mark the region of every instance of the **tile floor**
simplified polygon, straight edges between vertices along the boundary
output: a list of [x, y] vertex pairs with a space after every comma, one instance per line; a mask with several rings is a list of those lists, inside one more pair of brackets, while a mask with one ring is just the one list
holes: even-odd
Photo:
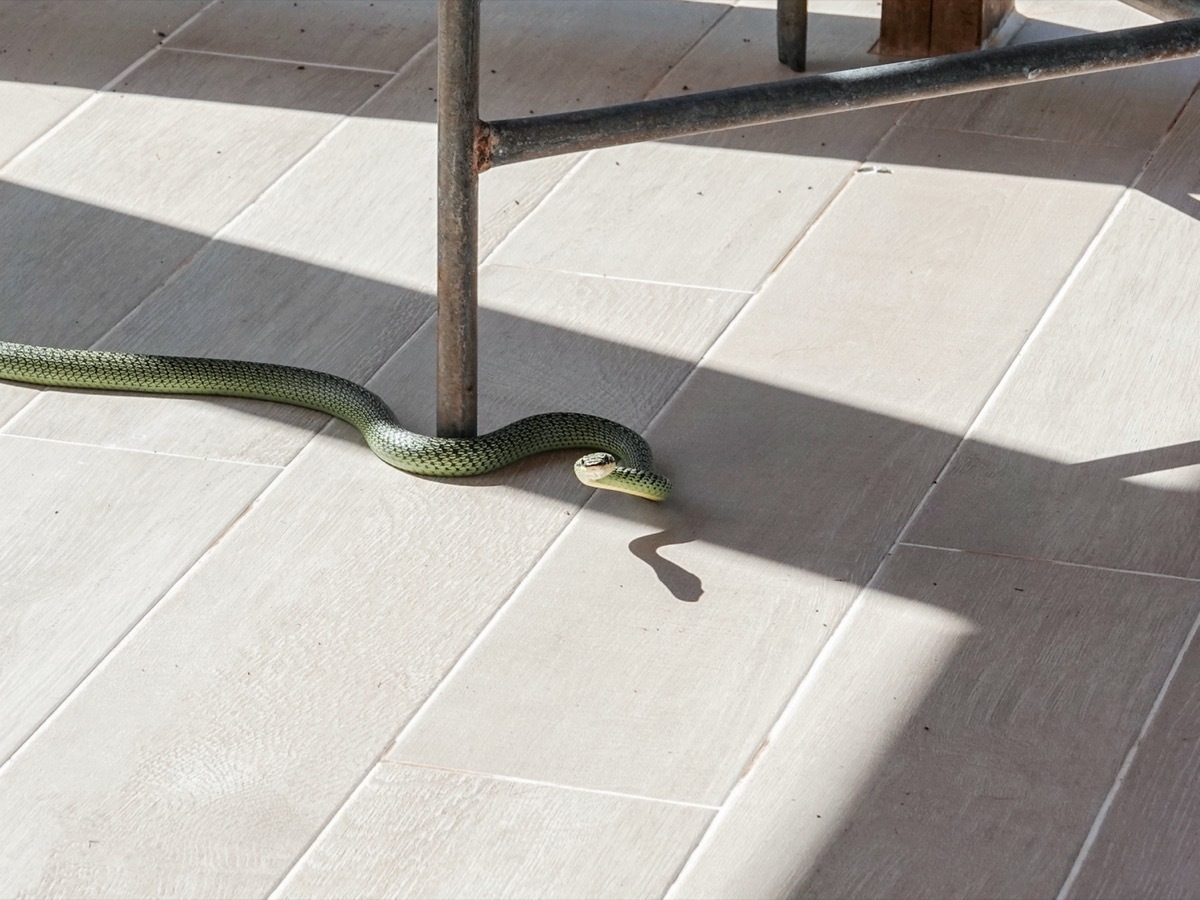
[[[247, 401], [51, 391], [0, 382], [0, 895], [31, 897], [1187, 897], [1199, 882], [1200, 798], [1200, 394], [1196, 390], [1200, 245], [1200, 60], [523, 164], [483, 175], [481, 426], [542, 410], [575, 407], [645, 430], [678, 491], [662, 506], [584, 490], [560, 453], [462, 483], [412, 478], [380, 464], [349, 427], [303, 411]], [[0, 338], [35, 343], [251, 358], [318, 367], [370, 383], [414, 429], [433, 430], [434, 8], [429, 2], [0, 1]], [[482, 49], [486, 116], [564, 109], [778, 78], [770, 1], [488, 0]], [[813, 69], [871, 64], [879, 10], [874, 0], [812, 0]], [[1150, 22], [1116, 0], [1022, 0], [1017, 42]]]

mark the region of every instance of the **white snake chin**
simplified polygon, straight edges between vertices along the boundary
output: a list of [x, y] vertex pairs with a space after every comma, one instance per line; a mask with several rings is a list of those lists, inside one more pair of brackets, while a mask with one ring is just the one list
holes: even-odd
[[596, 450], [576, 463], [575, 472], [583, 484], [662, 501], [672, 489], [669, 480], [653, 471], [652, 452], [641, 436], [616, 422], [582, 413], [544, 413], [524, 418], [477, 438], [437, 438], [404, 429], [384, 401], [365, 387], [341, 377], [309, 369], [255, 362], [52, 348], [0, 341], [0, 379], [46, 386], [157, 393], [231, 396], [273, 401], [314, 409], [342, 419], [359, 430], [370, 448], [387, 463], [408, 472], [439, 477], [462, 477], [490, 472], [537, 453], [562, 449]]

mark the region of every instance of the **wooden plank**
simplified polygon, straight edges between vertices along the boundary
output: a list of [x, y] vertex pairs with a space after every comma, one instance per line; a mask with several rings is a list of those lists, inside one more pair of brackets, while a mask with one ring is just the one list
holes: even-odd
[[271, 897], [279, 898], [444, 897], [542, 898], [659, 898], [711, 817], [714, 810], [476, 776], [386, 763], [380, 765]]
[[1200, 609], [1194, 582], [903, 546], [888, 561], [841, 628], [823, 661], [812, 670], [753, 763], [749, 775], [718, 817], [668, 897], [1054, 897]]

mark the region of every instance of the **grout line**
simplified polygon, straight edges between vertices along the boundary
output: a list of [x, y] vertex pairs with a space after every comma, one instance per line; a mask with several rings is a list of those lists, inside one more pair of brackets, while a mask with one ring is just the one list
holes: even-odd
[[1133, 186], [1127, 186], [1095, 234], [1053, 296], [1051, 300], [973, 418], [900, 533], [899, 542], [904, 542], [907, 534], [937, 492], [937, 487], [963, 451], [979, 431], [986, 416], [997, 403], [1021, 366], [1022, 362], [1038, 337], [1043, 332], [1079, 276], [1096, 251], [1103, 238], [1112, 226], [1116, 218], [1129, 202]]
[[716, 811], [720, 808], [709, 804], [661, 798], [627, 792], [590, 788], [500, 774], [472, 771], [405, 761], [393, 761], [380, 757], [369, 769], [366, 776], [358, 783], [313, 840], [274, 886], [265, 894], [269, 898], [276, 896], [324, 835], [338, 824], [348, 812], [357, 796], [366, 790], [373, 774], [389, 766], [438, 772], [483, 780], [525, 785], [575, 793], [587, 794], [688, 808]]
[[446, 672], [425, 700], [416, 710], [392, 740], [389, 749], [394, 746], [427, 715], [430, 708], [446, 690], [457, 674], [476, 653], [514, 600], [542, 567], [546, 565], [554, 550], [578, 525], [582, 507], [550, 542], [526, 573], [517, 580], [513, 588], [473, 639]]
[[214, 245], [223, 241], [225, 235], [255, 207], [257, 203], [279, 187], [301, 166], [345, 128], [356, 115], [405, 73], [410, 65], [415, 65], [417, 60], [436, 46], [435, 41], [430, 41], [410, 57], [408, 61], [377, 89], [351, 111], [344, 113], [338, 121], [310, 147], [251, 198], [207, 239], [205, 243], [186, 259], [163, 282], [118, 320], [91, 345], [95, 348], [148, 305], [147, 304], [181, 276], [197, 258], [206, 252]]
[[[156, 55], [163, 49], [164, 43], [159, 42], [99, 89], [100, 93], [112, 92], [117, 85], [134, 71]], [[218, 4], [219, 0], [211, 0], [207, 4], [182, 23], [171, 35], [177, 35], [192, 24], [209, 9]]]
[[[69, 701], [78, 694], [142, 627], [152, 614], [186, 585], [201, 565], [224, 544], [235, 532], [286, 480], [293, 464], [302, 457], [313, 451], [317, 438], [344, 423], [331, 415], [328, 422], [312, 435], [284, 467], [262, 465], [279, 471], [246, 505], [194, 560], [171, 585], [167, 586], [157, 599], [150, 603], [144, 611], [60, 700], [46, 716], [14, 749], [7, 759], [0, 760], [0, 775], [61, 712]], [[48, 440], [20, 435], [0, 434], [0, 438], [5, 437], [33, 440]], [[401, 344], [401, 349], [413, 340], [415, 332]], [[125, 451], [128, 448], [104, 448]]]
[[643, 95], [642, 99], [648, 98], [667, 82], [677, 68], [683, 64], [724, 20], [732, 11], [736, 5], [737, 0], [731, 4], [727, 3], [722, 11], [714, 20], [679, 56], [650, 87]]
[[794, 254], [801, 243], [825, 216], [835, 201], [843, 195], [868, 160], [883, 146], [900, 126], [900, 122], [912, 104], [902, 106], [896, 118], [861, 160], [845, 160], [850, 167], [840, 182], [836, 185], [816, 212], [759, 283], [755, 290], [762, 290], [777, 274]]
[[722, 824], [738, 806], [737, 801], [746, 790], [752, 775], [760, 763], [763, 751], [776, 741], [779, 733], [791, 724], [791, 717], [841, 644], [864, 605], [864, 598], [873, 587], [893, 550], [889, 550], [866, 584], [857, 592], [844, 613], [784, 704], [779, 714], [751, 756], [750, 760], [727, 795], [716, 813], [665, 891], [662, 897], [671, 897], [676, 886], [695, 867], [707, 848], [714, 842]]
[[600, 280], [679, 288], [693, 289], [719, 293], [750, 296], [754, 294], [754, 289], [729, 288], [697, 283], [676, 282], [629, 276], [620, 276], [601, 273], [559, 269], [553, 267], [499, 262], [490, 264], [490, 268], [554, 273]]
[[[583, 165], [597, 150], [587, 150], [580, 153], [578, 157], [567, 169], [544, 195], [505, 233], [491, 250], [477, 260], [477, 268], [481, 269], [491, 261], [530, 221], [539, 210], [563, 189], [568, 182], [575, 178]], [[559, 156], [554, 158], [564, 158]]]
[[460, 769], [403, 760], [382, 759], [379, 766], [390, 766], [423, 769], [483, 779], [550, 788], [559, 790], [613, 797], [715, 811], [719, 809], [718, 805], [658, 797], [630, 792], [607, 789], [593, 788], [510, 775]]
[[1157, 719], [1158, 714], [1174, 681], [1187, 653], [1192, 647], [1200, 627], [1200, 614], [1193, 624], [1159, 690], [1143, 724], [1128, 750], [1110, 788], [1103, 801], [1062, 886], [1056, 896], [1056, 900], [1066, 900], [1078, 877], [1096, 841], [1110, 811], [1136, 759], [1141, 746]]
[[[1070, 870], [1056, 896], [1056, 900], [1066, 900], [1079, 876], [1097, 840], [1109, 813], [1136, 759], [1141, 746], [1157, 719], [1159, 712], [1184, 660], [1187, 653], [1193, 646], [1200, 627], [1200, 614], [1194, 621], [1173, 662], [1149, 710], [1141, 728], [1129, 748], [1099, 809], [1082, 843]], [[1199, 83], [1179, 109], [1140, 171], [1127, 190], [1126, 195], [1134, 190], [1169, 137], [1190, 103], [1200, 94]]]
[[1022, 366], [1022, 362], [1052, 319], [1121, 213], [1128, 205], [1139, 184], [1173, 129], [1174, 120], [1147, 155], [1142, 166], [1126, 187], [1054, 295], [965, 431], [949, 457], [900, 533], [899, 542], [903, 542], [910, 529], [936, 493], [938, 483], [942, 480], [968, 444], [979, 431], [986, 416], [992, 409]]
[[1076, 568], [1101, 572], [1180, 581], [1200, 584], [1200, 577], [1181, 576], [1151, 571], [1130, 569], [1046, 558], [963, 548], [949, 547], [899, 540], [896, 547], [907, 547], [953, 553], [967, 554], [973, 556], [1005, 559], [1022, 560], [1049, 565]]
[[[298, 854], [268, 895], [272, 896], [303, 863], [313, 849], [339, 819], [356, 795], [362, 791], [376, 767], [387, 761], [386, 757], [407, 732], [422, 720], [456, 675], [476, 653], [514, 600], [551, 555], [553, 550], [576, 525], [580, 518], [581, 508], [550, 542], [526, 573], [518, 578], [509, 594], [497, 604], [496, 608], [477, 634], [439, 680], [433, 689], [366, 769], [360, 779], [348, 793], [342, 803], [336, 806], [324, 825], [315, 832], [311, 840]], [[584, 508], [593, 498], [589, 498], [583, 503]]]
[[[482, 267], [501, 251], [538, 211], [570, 181], [574, 179], [586, 161], [599, 151], [595, 150], [579, 151], [578, 158], [563, 174], [547, 193], [531, 207], [528, 211], [497, 243], [484, 257], [478, 260], [478, 269]], [[724, 10], [703, 33], [698, 36], [691, 46], [684, 50], [677, 60], [668, 67], [664, 73], [643, 92], [639, 99], [644, 100], [651, 96], [671, 75], [675, 70], [724, 19], [733, 7], [728, 5]]]
[[[805, 672], [800, 677], [793, 691], [783, 703], [778, 714], [749, 760], [740, 776], [724, 799], [719, 810], [705, 829], [663, 894], [668, 897], [684, 875], [697, 864], [705, 849], [712, 842], [721, 822], [731, 813], [756, 767], [764, 749], [770, 745], [784, 726], [789, 712], [802, 696], [825, 665], [834, 648], [842, 642], [850, 624], [862, 607], [864, 597], [880, 575], [887, 561], [900, 543], [899, 533], [892, 546], [883, 556], [864, 586], [854, 597]], [[687, 375], [651, 422], [650, 427], [664, 414], [721, 343], [733, 331], [736, 324], [748, 311], [791, 256], [797, 252], [804, 240], [826, 216], [836, 199], [841, 196], [852, 181], [863, 161], [859, 160], [805, 227], [792, 245], [763, 280], [755, 294], [743, 306], [711, 344], [691, 372]], [[864, 161], [872, 157], [900, 125], [907, 107], [864, 156]]]
[[280, 483], [284, 470], [280, 470], [256, 495], [250, 498], [240, 512], [235, 514], [209, 545], [200, 551], [190, 564], [184, 566], [181, 574], [144, 608], [141, 612], [79, 679], [58, 701], [39, 723], [18, 743], [6, 759], [0, 760], [0, 777], [24, 753], [34, 744], [39, 735], [59, 717], [70, 702], [96, 678], [109, 661], [143, 629], [151, 616], [188, 583], [193, 575], [242, 523], [252, 514]]
[[757, 302], [762, 293], [778, 275], [785, 264], [798, 250], [802, 243], [824, 219], [836, 200], [843, 194], [853, 180], [859, 167], [883, 145], [899, 125], [899, 119], [903, 116], [898, 116], [896, 121], [888, 128], [862, 160], [850, 162], [851, 168], [846, 177], [834, 188], [821, 206], [802, 228], [794, 241], [749, 295], [747, 299], [726, 325], [713, 339], [690, 370], [682, 379], [647, 425], [646, 432], [650, 432], [657, 421], [667, 413], [678, 397], [693, 379], [697, 377], [711, 357], [734, 330], [737, 324]]
[[[1127, 204], [1130, 196], [1169, 134], [1169, 128], [1148, 155], [1141, 169], [1126, 188], [1069, 274], [1054, 296], [1041, 317], [982, 406], [936, 479], [900, 531], [895, 541], [863, 588], [855, 597], [785, 705], [783, 710], [752, 757], [750, 764], [730, 791], [717, 814], [713, 818], [664, 894], [668, 896], [688, 871], [694, 868], [695, 862], [714, 839], [713, 835], [735, 806], [763, 750], [771, 744], [796, 701], [804, 692], [831, 652], [830, 647], [841, 640], [847, 625], [862, 607], [862, 599], [876, 581], [888, 560], [900, 546], [926, 546], [918, 544], [907, 544], [903, 539], [936, 490], [936, 485], [941, 479], [1005, 384], [1025, 352], [1063, 298], [1119, 213]], [[1184, 653], [1200, 628], [1200, 616], [1198, 616], [1151, 710], [1147, 720], [1134, 743], [1100, 812], [1058, 897], [1062, 900], [1076, 877], [1102, 823], [1105, 815], [1131, 764], [1137, 748], [1162, 702], [1163, 697], [1182, 661]], [[1179, 577], [1150, 573], [1132, 573], [1167, 578]], [[971, 552], [931, 547], [949, 552]], [[900, 124], [899, 118], [888, 134]], [[1069, 563], [1058, 563], [1064, 565], [1080, 565]], [[879, 148], [877, 144], [872, 153]]]
[[[42, 720], [14, 749], [7, 759], [0, 761], [0, 773], [4, 772], [62, 712], [66, 706], [144, 626], [153, 613], [187, 584], [198, 569], [278, 487], [284, 481], [292, 464], [310, 451], [317, 437], [337, 425], [338, 420], [332, 418], [308, 440], [284, 467], [274, 467], [280, 470], [257, 495], [250, 499], [243, 509], [194, 560], [171, 585], [167, 586], [157, 599], [150, 603], [125, 631], [59, 701]], [[219, 236], [252, 205], [328, 139], [333, 132], [342, 126], [359, 110], [402, 75], [409, 65], [435, 45], [435, 41], [430, 41], [376, 91], [325, 135], [212, 236], [206, 244], [179, 267], [167, 281], [173, 280], [201, 252], [217, 240]], [[146, 297], [138, 305], [119, 321], [124, 321], [164, 287], [166, 282]], [[160, 48], [156, 47], [134, 65], [139, 64]], [[397, 352], [413, 340], [411, 334], [401, 345]], [[184, 25], [194, 20], [202, 10]], [[112, 332], [114, 325], [105, 335]], [[130, 450], [129, 452], [150, 452]], [[122, 450], [130, 448], [111, 448]], [[8, 435], [14, 437], [26, 436]]]
[[[314, 62], [301, 59], [284, 58], [183, 47], [177, 47], [167, 44], [162, 47], [163, 51], [203, 55], [233, 59], [239, 59], [251, 61], [304, 66], [308, 68], [322, 68], [392, 76], [399, 73], [400, 69], [382, 69], [347, 65], [324, 62]], [[408, 63], [407, 59], [404, 65]]]
[[[454, 677], [469, 661], [525, 586], [551, 555], [555, 547], [570, 533], [580, 518], [579, 514], [594, 500], [595, 493], [581, 505], [577, 513], [551, 541], [526, 573], [518, 579], [509, 595], [500, 602], [491, 616], [473, 639], [440, 679], [435, 687], [370, 766], [321, 828], [317, 830], [312, 839], [300, 852], [267, 896], [272, 896], [285, 884], [343, 813], [355, 796], [362, 791], [376, 767], [384, 763], [386, 755], [416, 723], [420, 721]], [[491, 251], [479, 260], [477, 267], [482, 269], [534, 215], [541, 207], [578, 173], [582, 165], [596, 151], [585, 151], [528, 213], [496, 244]], [[678, 387], [651, 421], [658, 417], [678, 392]], [[727, 9], [705, 33], [706, 35], [727, 13]], [[385, 367], [401, 350], [397, 350], [384, 364]], [[673, 65], [658, 83], [670, 75]]]
[[[0, 167], [0, 174], [33, 152], [67, 125], [97, 102], [102, 95], [109, 92], [133, 71], [159, 52], [163, 46], [160, 42], [142, 55], [99, 88], [93, 90], [90, 96], [56, 122], [40, 135], [20, 150]], [[219, 0], [212, 0], [183, 22], [173, 33], [177, 34], [189, 26], [211, 7], [217, 4]]]
[[[67, 440], [0, 430], [0, 439], [12, 439], [32, 441], [98, 450], [148, 455], [172, 459], [183, 459], [196, 461], [284, 470], [287, 464], [283, 464], [200, 456], [116, 445], [98, 444]], [[14, 417], [5, 425], [6, 429], [18, 417]], [[152, 396], [144, 393], [137, 396]], [[28, 404], [20, 412], [28, 408]]]

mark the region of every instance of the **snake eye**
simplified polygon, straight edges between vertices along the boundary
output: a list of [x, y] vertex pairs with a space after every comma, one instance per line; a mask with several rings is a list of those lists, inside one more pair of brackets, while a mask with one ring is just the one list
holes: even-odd
[[594, 482], [611, 474], [616, 467], [618, 460], [611, 454], [604, 451], [588, 454], [576, 461], [574, 468], [578, 477], [585, 482]]

